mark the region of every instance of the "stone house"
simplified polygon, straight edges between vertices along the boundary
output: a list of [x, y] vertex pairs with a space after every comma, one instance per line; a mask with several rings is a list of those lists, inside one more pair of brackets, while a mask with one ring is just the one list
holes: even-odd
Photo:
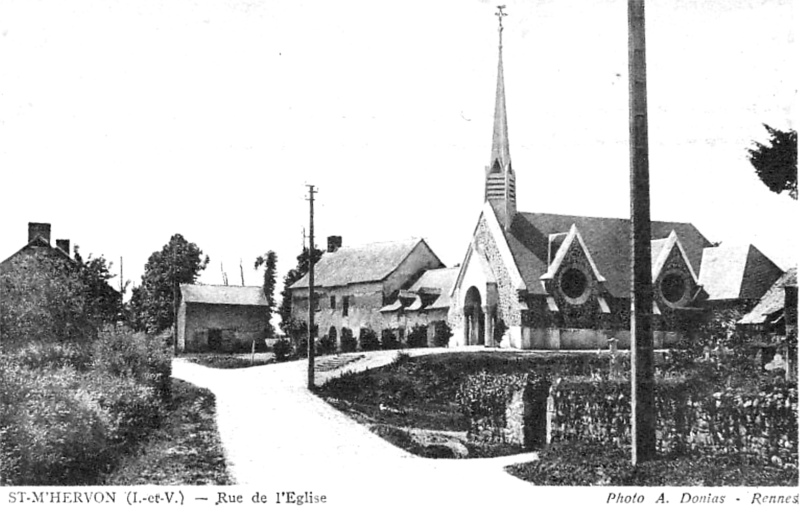
[[[395, 302], [404, 290], [408, 290], [426, 271], [445, 267], [423, 239], [416, 238], [399, 241], [373, 243], [354, 247], [341, 247], [341, 237], [330, 237], [327, 251], [315, 265], [315, 323], [319, 328], [319, 336], [328, 335], [340, 350], [343, 330], [348, 330], [355, 338], [359, 338], [361, 329], [370, 328], [380, 335], [384, 329], [397, 329], [398, 325], [393, 323], [381, 312], [382, 308]], [[308, 275], [291, 285], [292, 318], [301, 321], [308, 320]]]
[[55, 241], [55, 246], [51, 246], [51, 224], [47, 223], [42, 223], [30, 222], [28, 225], [28, 242], [19, 250], [0, 263], [0, 272], [9, 267], [14, 260], [22, 255], [41, 254], [74, 262], [70, 254], [70, 240], [66, 239], [59, 239]]
[[[624, 348], [630, 346], [631, 234], [630, 220], [544, 213], [527, 213], [517, 211], [517, 183], [510, 155], [501, 44], [499, 51], [493, 134], [489, 164], [485, 169], [485, 200], [450, 295], [449, 321], [453, 331], [452, 345], [494, 345], [497, 338], [501, 346], [525, 349], [584, 349], [607, 348], [612, 337]], [[653, 291], [653, 326], [655, 347], [668, 346], [687, 334], [687, 328], [709, 304], [709, 293], [716, 300], [731, 299], [762, 294], [782, 272], [778, 267], [751, 245], [742, 250], [715, 247], [691, 223], [652, 221], [651, 226], [651, 248]]]
[[263, 343], [268, 333], [267, 315], [268, 311], [267, 302], [262, 288], [258, 287], [180, 284], [181, 299], [178, 313], [177, 342], [179, 352], [194, 352], [217, 351], [231, 352], [250, 349], [253, 342]]

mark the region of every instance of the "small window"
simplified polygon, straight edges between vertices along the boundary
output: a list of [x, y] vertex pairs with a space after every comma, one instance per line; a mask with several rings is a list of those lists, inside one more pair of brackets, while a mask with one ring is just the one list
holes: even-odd
[[349, 312], [349, 296], [343, 296], [342, 299], [342, 315], [343, 317], [347, 317]]
[[336, 297], [333, 295], [331, 295], [330, 298], [330, 308], [332, 309], [336, 309]]

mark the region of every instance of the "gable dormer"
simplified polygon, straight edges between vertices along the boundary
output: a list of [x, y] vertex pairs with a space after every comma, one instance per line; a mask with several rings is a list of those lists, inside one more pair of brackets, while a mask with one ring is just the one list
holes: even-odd
[[602, 311], [607, 312], [608, 307], [603, 296], [603, 284], [605, 280], [596, 265], [589, 250], [574, 223], [566, 234], [554, 234], [549, 237], [552, 248], [561, 240], [556, 251], [551, 256], [547, 272], [540, 277], [544, 287], [548, 294], [548, 304], [551, 310], [555, 310], [557, 302], [573, 306], [583, 305], [592, 300], [596, 301]]
[[675, 308], [685, 307], [691, 303], [700, 291], [699, 280], [674, 229], [667, 238], [652, 241], [652, 269], [654, 300], [662, 307]]

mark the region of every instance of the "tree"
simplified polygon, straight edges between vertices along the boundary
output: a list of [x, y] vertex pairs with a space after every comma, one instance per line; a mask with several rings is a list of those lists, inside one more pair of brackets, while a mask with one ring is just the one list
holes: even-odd
[[276, 303], [274, 294], [276, 282], [276, 275], [277, 255], [271, 250], [264, 255], [256, 257], [254, 267], [257, 271], [262, 265], [264, 269], [263, 289], [267, 303], [267, 322], [268, 336], [271, 337], [275, 334], [271, 322], [273, 313], [276, 308]]
[[[308, 248], [304, 248], [302, 252], [297, 258], [297, 266], [289, 271], [284, 278], [283, 285], [283, 289], [281, 292], [281, 304], [279, 312], [281, 317], [280, 326], [285, 333], [289, 333], [292, 326], [291, 311], [291, 292], [289, 287], [309, 272], [309, 252]], [[313, 252], [313, 263], [318, 262], [324, 252], [316, 247]]]
[[797, 132], [793, 130], [782, 131], [763, 124], [770, 136], [767, 145], [753, 140], [755, 147], [748, 149], [748, 158], [761, 181], [773, 192], [779, 194], [787, 190], [790, 197], [797, 200]]
[[103, 256], [93, 258], [91, 254], [85, 261], [81, 256], [76, 245], [74, 259], [77, 264], [78, 276], [86, 287], [86, 295], [87, 305], [98, 321], [110, 323], [122, 319], [122, 306], [121, 297], [124, 293], [124, 289], [118, 292], [109, 285], [108, 281], [116, 276], [110, 273], [111, 264], [107, 262]]
[[160, 332], [172, 326], [174, 322], [174, 307], [179, 284], [193, 284], [199, 275], [209, 264], [209, 256], [203, 257], [203, 253], [197, 245], [186, 241], [182, 235], [176, 233], [161, 250], [153, 253], [147, 261], [140, 286], [133, 289], [131, 302], [129, 304], [133, 318], [132, 323], [135, 327], [152, 332]]

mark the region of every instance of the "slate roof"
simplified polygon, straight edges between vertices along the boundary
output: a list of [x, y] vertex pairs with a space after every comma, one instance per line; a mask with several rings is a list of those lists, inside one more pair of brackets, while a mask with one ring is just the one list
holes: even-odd
[[446, 293], [451, 289], [458, 275], [460, 269], [455, 267], [428, 270], [408, 289], [413, 292], [423, 292], [436, 289]]
[[703, 252], [702, 265], [700, 269], [699, 279], [705, 290], [709, 295], [710, 300], [759, 299], [768, 289], [783, 273], [781, 269], [755, 247], [751, 245], [731, 245], [723, 244], [717, 247], [706, 248]]
[[260, 306], [266, 306], [267, 304], [265, 296], [262, 287], [250, 286], [234, 286], [212, 285], [186, 284], [181, 284], [180, 287], [183, 301], [187, 303], [195, 303], [229, 305]]
[[756, 306], [737, 323], [742, 324], [762, 324], [770, 317], [784, 309], [785, 301], [785, 287], [797, 287], [796, 276], [797, 268], [791, 268], [779, 279], [770, 288], [764, 295]]
[[457, 267], [428, 270], [411, 286], [410, 291], [424, 294], [427, 293], [438, 293], [436, 300], [425, 308], [427, 310], [449, 308], [450, 304], [450, 291], [457, 278], [460, 269]]
[[[548, 234], [568, 232], [574, 223], [601, 273], [606, 279], [605, 286], [609, 293], [616, 297], [630, 297], [630, 219], [624, 219], [538, 213], [520, 213], [515, 216], [510, 230], [506, 236], [512, 255], [529, 292], [535, 294], [546, 294], [539, 277], [547, 271], [548, 247]], [[675, 231], [681, 242], [693, 269], [700, 269], [703, 249], [712, 245], [691, 223], [652, 221], [651, 226], [651, 238], [655, 240], [667, 238], [671, 231]]]
[[[324, 253], [315, 266], [315, 287], [328, 287], [345, 286], [349, 284], [381, 281], [390, 275], [408, 256], [419, 244], [428, 244], [420, 237], [398, 241], [380, 242], [359, 246], [341, 248], [334, 252]], [[308, 287], [308, 279], [307, 274], [292, 285], [291, 289]]]

